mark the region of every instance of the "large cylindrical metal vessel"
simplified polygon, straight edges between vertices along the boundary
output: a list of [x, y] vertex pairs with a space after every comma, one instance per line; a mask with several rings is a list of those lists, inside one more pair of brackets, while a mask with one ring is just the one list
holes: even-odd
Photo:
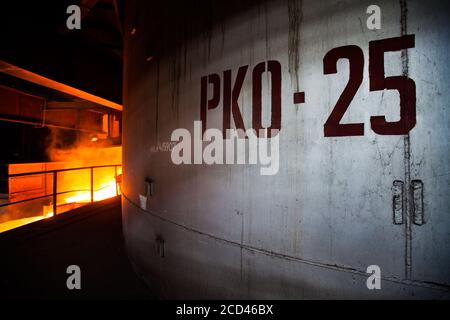
[[[450, 294], [450, 147], [450, 87], [450, 51], [449, 4], [444, 1], [378, 1], [374, 7], [371, 1], [319, 1], [311, 0], [261, 1], [142, 1], [126, 1], [123, 137], [123, 224], [128, 253], [137, 271], [162, 298], [448, 298]], [[204, 149], [226, 128], [256, 129], [269, 128], [280, 131], [269, 138], [245, 139], [243, 146], [227, 164], [225, 153], [230, 151], [225, 145], [215, 150], [216, 163], [210, 164]], [[178, 164], [174, 154], [182, 140], [173, 133], [184, 128], [191, 139], [179, 155], [184, 161]], [[257, 143], [256, 161], [237, 161], [238, 155], [251, 155], [250, 140]], [[198, 142], [203, 129], [215, 138]], [[264, 142], [268, 143], [270, 151], [263, 158]]]

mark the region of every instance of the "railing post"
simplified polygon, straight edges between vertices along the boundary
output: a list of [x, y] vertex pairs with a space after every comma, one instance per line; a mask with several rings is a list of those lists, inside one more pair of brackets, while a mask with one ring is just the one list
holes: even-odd
[[117, 165], [114, 166], [115, 174], [115, 178], [114, 176], [115, 184], [116, 196], [118, 196], [118, 189], [117, 174]]
[[53, 171], [53, 216], [56, 216], [57, 214], [57, 171]]
[[90, 169], [91, 173], [90, 171], [91, 184], [90, 182], [91, 186], [91, 190], [90, 188], [91, 194], [91, 203], [94, 202], [94, 169], [92, 166]]

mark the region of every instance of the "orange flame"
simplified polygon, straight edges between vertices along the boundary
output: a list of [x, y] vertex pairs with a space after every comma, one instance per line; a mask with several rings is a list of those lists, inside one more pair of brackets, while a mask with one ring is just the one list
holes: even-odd
[[[67, 168], [118, 165], [110, 167], [90, 169], [83, 169], [71, 171], [58, 171], [57, 176], [57, 194], [56, 215], [76, 208], [91, 202], [100, 201], [121, 194], [115, 178], [123, 172], [120, 166], [122, 150], [121, 146], [109, 147], [93, 147], [89, 145], [80, 145], [70, 150], [51, 148], [48, 152], [52, 162], [46, 163], [29, 164], [17, 166], [18, 172], [10, 172], [10, 174], [43, 171], [59, 170]], [[55, 215], [53, 203], [47, 203], [52, 196], [53, 188], [52, 172], [47, 174], [38, 174], [20, 179], [11, 180], [16, 199], [12, 201], [28, 199], [38, 196], [47, 195], [40, 203], [24, 203], [20, 209], [15, 205], [4, 207], [0, 211], [5, 219], [0, 222], [0, 233], [32, 222], [52, 217]]]
[[[58, 214], [79, 206], [79, 205], [111, 198], [120, 194], [116, 180], [116, 176], [122, 173], [121, 167], [105, 167], [105, 168], [85, 169], [58, 173]], [[121, 147], [101, 148], [95, 148], [81, 147], [64, 154], [59, 154], [56, 156], [68, 159], [74, 159], [68, 163], [68, 167], [80, 167], [117, 164], [121, 164]], [[93, 174], [93, 184], [91, 187], [91, 174]], [[91, 196], [91, 188], [94, 190]]]

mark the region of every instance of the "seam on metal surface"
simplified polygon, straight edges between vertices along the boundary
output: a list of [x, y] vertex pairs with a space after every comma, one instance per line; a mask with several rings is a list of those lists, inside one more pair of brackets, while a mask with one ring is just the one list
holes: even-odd
[[[255, 247], [219, 237], [215, 235], [198, 230], [164, 217], [153, 211], [147, 210], [143, 210], [139, 205], [135, 203], [121, 190], [121, 193], [125, 200], [140, 211], [148, 214], [164, 222], [166, 222], [191, 232], [211, 238], [217, 241], [250, 251], [282, 259], [301, 263], [317, 267], [354, 274], [365, 277], [369, 276], [365, 271], [350, 267], [334, 264], [328, 264], [304, 259], [264, 249]], [[432, 283], [421, 281], [405, 279], [401, 279], [396, 277], [383, 277], [382, 275], [381, 279], [391, 282], [406, 285], [421, 287], [446, 291], [450, 291], [450, 286], [442, 284]]]

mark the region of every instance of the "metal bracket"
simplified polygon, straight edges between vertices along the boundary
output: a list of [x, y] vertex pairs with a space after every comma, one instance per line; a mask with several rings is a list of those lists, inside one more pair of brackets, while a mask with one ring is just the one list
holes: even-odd
[[145, 195], [146, 197], [150, 197], [154, 195], [154, 184], [153, 180], [149, 179], [146, 179], [145, 182]]
[[158, 255], [162, 258], [164, 258], [164, 244], [165, 242], [161, 235], [157, 235], [156, 239], [155, 239], [157, 247], [157, 251]]
[[403, 182], [399, 180], [394, 180], [392, 189], [393, 195], [393, 223], [399, 225], [403, 224], [404, 220], [404, 184]]
[[423, 193], [423, 182], [420, 180], [412, 180], [411, 183], [411, 189], [413, 205], [412, 211], [413, 215], [413, 223], [420, 226], [421, 225], [425, 224], [424, 214]]

